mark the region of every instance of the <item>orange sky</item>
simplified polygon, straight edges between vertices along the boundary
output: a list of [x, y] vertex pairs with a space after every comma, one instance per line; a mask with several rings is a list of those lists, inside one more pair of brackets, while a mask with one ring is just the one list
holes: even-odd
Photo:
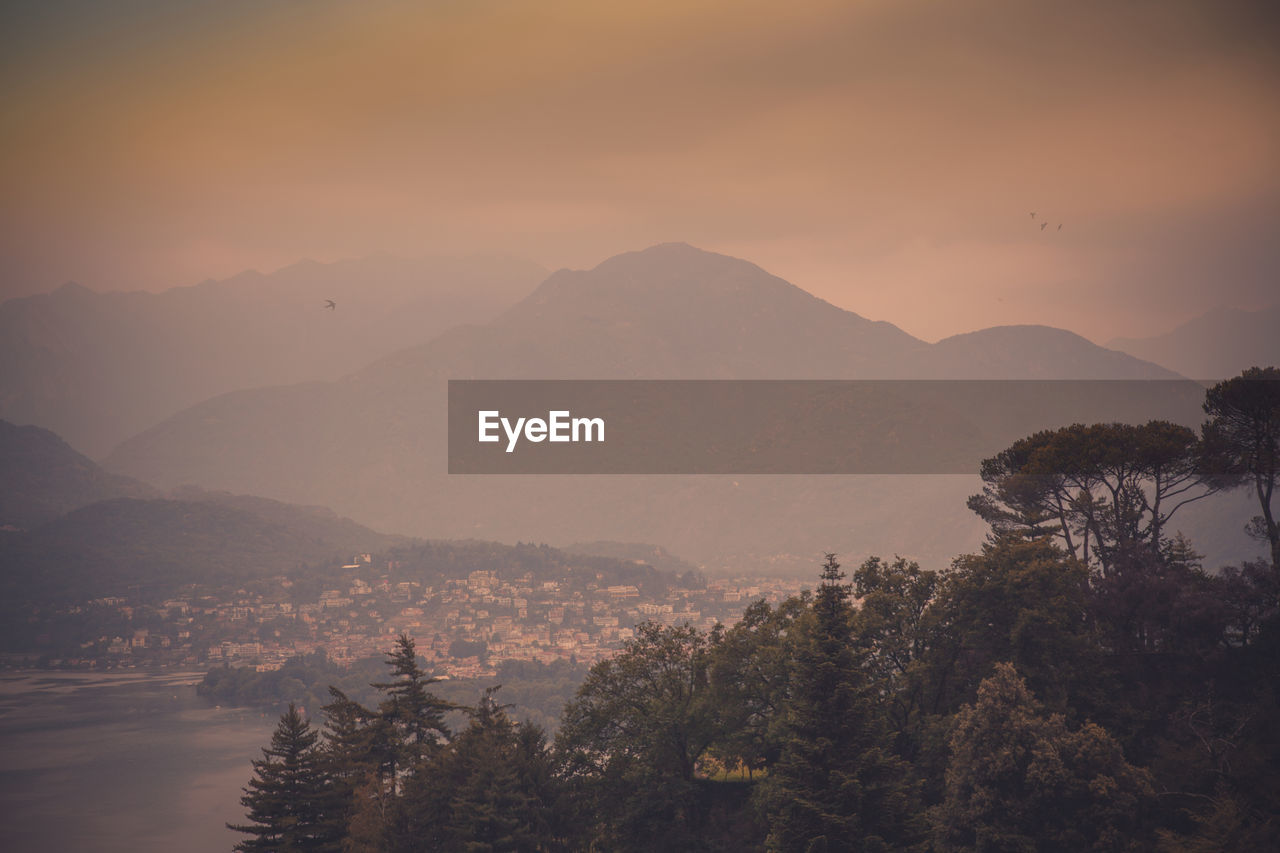
[[1280, 302], [1280, 34], [1270, 4], [1258, 2], [821, 2], [508, 0], [196, 2], [56, 0], [37, 9], [0, 11], [0, 269], [5, 297], [46, 290], [72, 278], [98, 290], [168, 287], [308, 258], [505, 250], [552, 267], [590, 267], [611, 254], [673, 239], [746, 258], [835, 303], [929, 339], [998, 323], [1043, 321], [1095, 338], [1157, 333], [1214, 305], [1260, 306]]

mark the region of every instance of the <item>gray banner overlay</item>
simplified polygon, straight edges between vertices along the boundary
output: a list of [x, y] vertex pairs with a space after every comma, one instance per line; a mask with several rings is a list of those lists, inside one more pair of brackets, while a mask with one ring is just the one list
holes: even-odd
[[1203, 419], [1204, 385], [1189, 381], [1139, 380], [674, 380], [449, 380], [448, 455], [450, 474], [976, 474], [981, 461], [1033, 432], [1078, 423], [1172, 421], [1196, 428]]

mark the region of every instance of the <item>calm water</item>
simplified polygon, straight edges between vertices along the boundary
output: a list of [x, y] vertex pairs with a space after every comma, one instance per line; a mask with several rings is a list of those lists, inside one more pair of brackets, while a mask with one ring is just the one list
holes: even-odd
[[109, 674], [28, 672], [0, 674], [0, 849], [12, 853], [53, 853], [79, 851], [226, 853], [242, 835], [225, 829], [225, 822], [244, 820], [239, 791], [252, 774], [250, 762], [268, 742], [279, 717], [245, 709], [212, 709], [194, 694], [200, 674]]

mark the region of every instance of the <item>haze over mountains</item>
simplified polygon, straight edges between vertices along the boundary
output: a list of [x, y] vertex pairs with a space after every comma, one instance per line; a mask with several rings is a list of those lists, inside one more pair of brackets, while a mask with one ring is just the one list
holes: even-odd
[[[964, 508], [964, 498], [976, 490], [976, 477], [459, 477], [445, 474], [445, 392], [448, 378], [888, 378], [1171, 379], [1178, 374], [1060, 330], [1036, 326], [994, 328], [927, 344], [894, 327], [830, 305], [748, 263], [679, 244], [666, 244], [609, 259], [591, 271], [557, 271], [529, 296], [487, 324], [455, 328], [425, 344], [390, 355], [336, 381], [242, 390], [205, 401], [126, 441], [105, 460], [107, 467], [165, 487], [186, 483], [330, 507], [376, 528], [415, 535], [562, 542], [603, 539], [652, 542], [715, 568], [750, 565], [758, 570], [795, 557], [802, 565], [825, 549], [853, 554], [901, 551], [939, 561], [979, 544], [983, 525]], [[1199, 401], [1189, 394], [1181, 420], [1196, 423]], [[1106, 418], [1084, 408], [1078, 419]]]
[[[107, 473], [46, 430], [0, 422], [0, 647], [29, 651], [49, 625], [33, 628], [32, 615], [104, 596], [126, 596], [135, 603], [156, 603], [200, 589], [208, 596], [227, 595], [238, 587], [268, 582], [275, 587], [284, 575], [315, 595], [347, 564], [377, 562], [390, 555], [399, 567], [407, 559], [419, 573], [415, 580], [465, 577], [471, 571], [502, 566], [555, 581], [569, 575], [637, 586], [658, 596], [673, 582], [702, 583], [695, 567], [654, 546], [609, 542], [582, 543], [566, 550], [470, 541], [426, 541], [379, 533], [321, 507], [288, 504], [264, 498], [184, 487], [163, 494], [138, 482]], [[79, 609], [51, 616], [75, 624]], [[100, 630], [121, 630], [98, 622]], [[85, 630], [83, 621], [68, 630]]]
[[[530, 291], [547, 273], [534, 263], [498, 256], [409, 260], [381, 256], [326, 264], [306, 260], [267, 275], [252, 271], [228, 279], [156, 292], [100, 293], [70, 283], [50, 293], [0, 303], [0, 419], [49, 427], [81, 451], [97, 458], [131, 435], [184, 408], [215, 395], [246, 387], [335, 378], [386, 354], [423, 342], [458, 324], [487, 320]], [[325, 300], [333, 300], [338, 308], [326, 311]]]
[[52, 520], [68, 512], [98, 501], [119, 498], [150, 498], [158, 496], [158, 491], [151, 486], [128, 477], [107, 473], [91, 460], [76, 451], [54, 433], [36, 426], [18, 426], [0, 419], [0, 529], [28, 529]]
[[1237, 375], [1248, 366], [1280, 365], [1280, 303], [1270, 308], [1256, 311], [1220, 308], [1193, 319], [1164, 334], [1146, 338], [1115, 338], [1106, 346], [1164, 365], [1190, 378], [1220, 380]]
[[[130, 478], [106, 472], [47, 430], [0, 421], [0, 586], [3, 612], [26, 601], [79, 600], [96, 596], [123, 594], [127, 587], [145, 587], [149, 597], [170, 595], [194, 581], [210, 585], [241, 582], [295, 570], [300, 565], [347, 559], [354, 553], [377, 551], [409, 543], [409, 538], [378, 533], [321, 507], [291, 505], [259, 497], [213, 492], [189, 486], [166, 494]], [[10, 626], [20, 634], [22, 619]]]

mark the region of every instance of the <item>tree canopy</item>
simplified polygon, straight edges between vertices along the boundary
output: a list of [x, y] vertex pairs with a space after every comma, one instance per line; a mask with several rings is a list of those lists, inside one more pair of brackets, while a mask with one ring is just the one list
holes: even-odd
[[1019, 441], [981, 464], [982, 492], [969, 499], [969, 506], [997, 531], [1030, 537], [1056, 535], [1070, 554], [1107, 574], [1119, 564], [1145, 553], [1158, 554], [1169, 522], [1181, 507], [1206, 497], [1219, 487], [1203, 473], [1200, 441], [1191, 429], [1164, 421], [1152, 421], [1142, 425], [1114, 424], [1076, 425], [1039, 433]]
[[[751, 601], [735, 624], [711, 629], [643, 622], [618, 654], [595, 664], [563, 711], [553, 742], [537, 725], [512, 720], [491, 689], [465, 707], [436, 698], [409, 636], [397, 638], [375, 701], [362, 704], [333, 687], [321, 740], [291, 705], [245, 790], [241, 850], [450, 851], [867, 851], [871, 850], [1010, 851], [1276, 849], [1280, 843], [1280, 573], [1274, 560], [1211, 568], [1170, 522], [1181, 507], [1220, 489], [1247, 485], [1268, 502], [1275, 488], [1272, 368], [1209, 389], [1203, 435], [1170, 423], [1077, 425], [1026, 437], [982, 464], [983, 491], [969, 503], [993, 528], [982, 548], [936, 570], [905, 559], [866, 558], [847, 580], [834, 553], [825, 556], [815, 589], [778, 603]], [[1274, 520], [1265, 501], [1252, 529], [1274, 545]]]
[[1024, 684], [1011, 664], [1002, 663], [979, 685], [976, 702], [959, 710], [950, 740], [951, 758], [946, 774], [944, 800], [935, 810], [934, 842], [941, 853], [968, 851], [1042, 851], [1048, 853], [1150, 849], [1149, 830], [1144, 830], [1144, 813], [1152, 807], [1154, 796], [1150, 775], [1125, 761], [1120, 745], [1099, 726], [1089, 723], [1071, 731], [1060, 714], [1048, 714]]
[[1251, 533], [1269, 544], [1273, 568], [1280, 573], [1280, 525], [1271, 505], [1280, 479], [1280, 368], [1254, 368], [1242, 372], [1241, 376], [1213, 385], [1206, 393], [1204, 409], [1210, 418], [1203, 427], [1208, 458], [1216, 473], [1224, 476], [1231, 485], [1253, 487], [1261, 512], [1250, 525]]

